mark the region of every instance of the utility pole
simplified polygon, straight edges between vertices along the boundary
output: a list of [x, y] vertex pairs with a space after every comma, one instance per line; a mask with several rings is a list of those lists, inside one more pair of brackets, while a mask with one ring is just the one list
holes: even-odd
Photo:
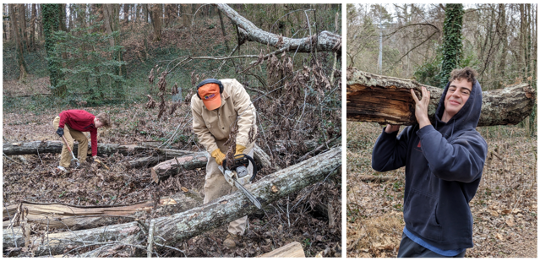
[[382, 44], [383, 30], [381, 18], [380, 17], [379, 24], [380, 33], [379, 42], [379, 49], [378, 66], [378, 74], [382, 74]]

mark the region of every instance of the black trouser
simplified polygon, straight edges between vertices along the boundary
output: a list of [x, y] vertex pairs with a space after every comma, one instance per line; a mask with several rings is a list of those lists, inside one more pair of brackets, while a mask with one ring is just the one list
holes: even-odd
[[412, 257], [433, 257], [438, 258], [436, 257], [443, 258], [463, 258], [465, 254], [466, 250], [459, 254], [455, 256], [444, 256], [436, 253], [416, 243], [409, 238], [403, 233], [397, 258]]

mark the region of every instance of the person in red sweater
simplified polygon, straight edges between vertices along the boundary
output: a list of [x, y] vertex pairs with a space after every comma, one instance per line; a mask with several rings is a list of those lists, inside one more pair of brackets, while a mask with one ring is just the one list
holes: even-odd
[[[71, 149], [73, 146], [74, 140], [77, 140], [79, 144], [78, 149], [78, 157], [80, 162], [86, 162], [86, 158], [88, 149], [88, 138], [81, 132], [90, 132], [92, 153], [95, 160], [97, 156], [97, 129], [103, 127], [108, 127], [110, 126], [108, 113], [101, 113], [96, 116], [84, 110], [67, 110], [61, 112], [53, 121], [54, 128], [58, 130], [56, 132], [60, 137], [64, 136]], [[57, 167], [62, 171], [67, 172], [66, 168], [69, 167], [72, 158], [68, 148], [67, 149], [64, 143], [61, 154], [60, 165]]]

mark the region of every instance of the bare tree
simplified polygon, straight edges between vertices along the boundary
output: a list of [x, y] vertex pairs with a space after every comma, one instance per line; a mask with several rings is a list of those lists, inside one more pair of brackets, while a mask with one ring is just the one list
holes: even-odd
[[37, 15], [36, 12], [37, 14], [36, 4], [32, 4], [31, 8], [32, 10], [31, 18], [30, 25], [31, 23], [30, 38], [30, 42], [31, 50], [34, 51], [36, 50], [35, 35], [35, 31]]
[[161, 40], [162, 26], [162, 17], [163, 13], [162, 8], [162, 4], [155, 4], [151, 5], [151, 16], [152, 24], [154, 31], [153, 37], [153, 41], [159, 41]]
[[28, 74], [27, 65], [24, 59], [23, 36], [22, 30], [19, 27], [18, 20], [18, 16], [20, 17], [18, 13], [22, 5], [9, 4], [9, 12], [13, 29], [13, 36], [16, 43], [16, 53], [17, 53], [16, 57], [18, 65], [20, 72], [19, 77], [19, 81], [24, 81]]
[[181, 4], [182, 22], [183, 27], [189, 27], [191, 23], [191, 19], [192, 11], [191, 13], [192, 7], [191, 9], [191, 4]]
[[[8, 33], [9, 29], [8, 18], [9, 20], [9, 15], [4, 15], [3, 18], [3, 37], [4, 41], [6, 41], [10, 40]], [[8, 5], [3, 5], [3, 12], [4, 14], [8, 14]]]

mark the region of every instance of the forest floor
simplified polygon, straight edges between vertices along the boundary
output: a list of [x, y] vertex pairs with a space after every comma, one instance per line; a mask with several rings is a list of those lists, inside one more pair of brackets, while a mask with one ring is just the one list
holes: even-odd
[[[111, 170], [85, 162], [80, 168], [63, 175], [55, 174], [54, 170], [59, 161], [59, 154], [43, 153], [39, 155], [3, 156], [3, 206], [17, 204], [22, 201], [39, 202], [54, 202], [84, 206], [107, 205], [124, 205], [151, 200], [153, 195], [166, 196], [182, 193], [182, 187], [195, 191], [202, 197], [205, 173], [204, 168], [183, 172], [157, 185], [152, 183], [149, 168], [128, 169], [124, 166], [126, 162], [143, 155], [124, 156], [117, 154], [103, 157], [103, 161]], [[332, 257], [341, 255], [341, 189], [341, 175], [338, 173], [324, 183], [314, 184], [295, 194], [274, 203], [274, 211], [249, 215], [249, 226], [245, 234], [237, 243], [238, 247], [232, 251], [222, 246], [222, 242], [228, 233], [226, 225], [179, 243], [174, 246], [184, 253], [168, 249], [159, 249], [160, 257], [252, 257], [265, 253], [294, 241], [301, 242], [307, 257], [319, 254]], [[109, 112], [114, 127], [99, 131], [98, 143], [134, 144], [144, 141], [165, 141], [178, 125], [182, 127], [179, 143], [173, 144], [180, 149], [196, 151], [205, 151], [194, 140], [191, 129], [190, 105], [185, 103], [171, 115], [168, 114], [157, 121], [158, 109], [145, 109], [143, 104], [128, 104], [98, 107], [79, 107], [94, 114], [104, 111]], [[59, 140], [51, 123], [61, 110], [56, 109], [20, 110], [16, 108], [4, 109], [3, 118], [3, 143], [10, 142]], [[317, 209], [317, 204], [330, 198], [335, 201], [336, 209], [339, 213], [332, 228], [327, 217]], [[263, 176], [268, 175], [272, 170], [262, 169], [255, 182]], [[24, 95], [32, 91], [17, 91], [17, 95]], [[120, 251], [109, 256], [121, 256]], [[30, 256], [32, 253], [24, 253], [20, 256]], [[4, 82], [4, 87], [10, 82]]]
[[[515, 126], [478, 127], [478, 130], [487, 141], [489, 151], [481, 182], [476, 195], [470, 203], [471, 210], [474, 221], [473, 228], [473, 237], [474, 247], [467, 250], [465, 257], [532, 258], [537, 258], [537, 200], [536, 163], [537, 142], [536, 137], [529, 137], [526, 133], [526, 129]], [[347, 122], [347, 257], [371, 258], [376, 257], [396, 257], [398, 252], [404, 225], [402, 208], [405, 185], [404, 168], [380, 174], [371, 168], [371, 154], [374, 144], [382, 129], [378, 124]], [[366, 176], [382, 176], [390, 178], [385, 181], [367, 181]]]

